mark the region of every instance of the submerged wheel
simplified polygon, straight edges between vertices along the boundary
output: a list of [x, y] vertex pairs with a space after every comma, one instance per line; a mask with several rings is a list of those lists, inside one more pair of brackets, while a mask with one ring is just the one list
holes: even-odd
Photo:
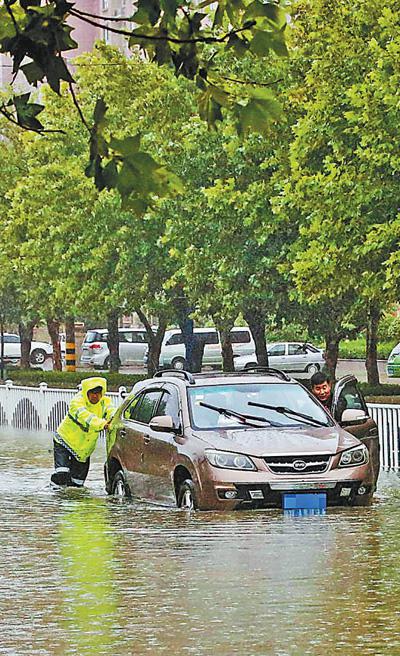
[[177, 502], [178, 507], [187, 510], [196, 510], [197, 506], [195, 487], [193, 481], [189, 479], [187, 479], [180, 485], [177, 497], [178, 504]]
[[111, 495], [119, 499], [127, 498], [131, 498], [131, 492], [128, 484], [125, 480], [124, 473], [120, 470], [115, 475], [112, 481], [111, 488]]
[[309, 364], [306, 370], [310, 375], [312, 375], [316, 373], [320, 370], [319, 366], [316, 364]]
[[186, 363], [185, 359], [181, 357], [178, 357], [173, 359], [171, 365], [173, 369], [181, 371], [185, 369], [185, 365]]

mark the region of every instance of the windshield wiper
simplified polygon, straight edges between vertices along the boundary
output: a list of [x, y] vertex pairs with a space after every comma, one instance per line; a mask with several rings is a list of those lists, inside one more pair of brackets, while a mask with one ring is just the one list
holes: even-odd
[[218, 413], [227, 417], [234, 417], [246, 424], [251, 425], [254, 427], [259, 427], [255, 424], [251, 424], [248, 420], [254, 420], [267, 423], [271, 425], [273, 423], [263, 417], [259, 417], [240, 413], [221, 407], [216, 406], [200, 401], [198, 404], [209, 409], [215, 410]]
[[247, 405], [268, 409], [273, 410], [281, 414], [289, 416], [297, 417], [309, 422], [313, 425], [317, 426], [326, 427], [328, 424], [318, 420], [312, 417], [283, 406], [276, 406], [270, 405], [254, 402], [249, 401]]

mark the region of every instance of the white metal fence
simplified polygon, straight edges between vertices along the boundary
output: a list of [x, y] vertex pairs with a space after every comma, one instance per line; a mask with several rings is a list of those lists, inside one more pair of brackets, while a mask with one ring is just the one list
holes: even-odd
[[[49, 388], [46, 383], [41, 383], [38, 388], [13, 385], [12, 381], [7, 380], [4, 385], [0, 385], [0, 426], [7, 426], [21, 429], [54, 431], [66, 414], [70, 400], [77, 393], [78, 389], [61, 389]], [[128, 393], [125, 387], [120, 387], [118, 393], [112, 392], [107, 393], [116, 408]]]
[[[49, 388], [46, 383], [41, 383], [38, 388], [14, 385], [9, 379], [4, 385], [0, 385], [0, 426], [7, 426], [22, 429], [54, 431], [66, 413], [71, 398], [77, 393], [76, 389], [61, 389]], [[368, 404], [369, 410], [378, 427], [381, 452], [381, 464], [384, 469], [399, 470], [400, 405], [384, 404]], [[118, 392], [107, 393], [116, 408], [121, 403], [127, 394], [126, 387], [120, 387]]]

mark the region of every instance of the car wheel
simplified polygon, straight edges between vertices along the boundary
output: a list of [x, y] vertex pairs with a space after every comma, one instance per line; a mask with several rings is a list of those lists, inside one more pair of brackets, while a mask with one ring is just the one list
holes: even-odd
[[186, 362], [184, 358], [179, 357], [172, 359], [171, 365], [173, 369], [181, 371], [185, 369]]
[[180, 485], [177, 497], [178, 507], [187, 510], [194, 510], [197, 508], [197, 504], [195, 488], [193, 481], [189, 479], [187, 479]]
[[[110, 360], [109, 356], [107, 356], [104, 362], [103, 367], [105, 369], [109, 369], [110, 365]], [[119, 358], [118, 359], [118, 367], [122, 366], [121, 365], [121, 362]]]
[[127, 498], [131, 498], [131, 492], [128, 484], [125, 479], [123, 472], [120, 469], [115, 475], [112, 481], [111, 486], [111, 495], [119, 499]]
[[30, 360], [32, 364], [43, 364], [46, 358], [46, 352], [42, 349], [34, 349], [31, 354], [30, 356]]
[[316, 364], [311, 364], [307, 366], [306, 371], [311, 375], [315, 374], [316, 373], [320, 370], [320, 367]]
[[254, 362], [255, 363], [247, 363], [245, 366], [245, 370], [248, 369], [255, 368], [253, 367], [258, 367], [258, 363]]

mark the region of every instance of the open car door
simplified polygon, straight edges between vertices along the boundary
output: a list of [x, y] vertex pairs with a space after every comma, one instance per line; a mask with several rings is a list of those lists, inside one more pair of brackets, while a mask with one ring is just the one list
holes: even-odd
[[336, 383], [333, 394], [332, 411], [333, 416], [338, 423], [348, 432], [356, 437], [367, 446], [373, 470], [375, 487], [379, 475], [380, 465], [380, 449], [377, 424], [369, 415], [368, 410], [365, 400], [359, 387], [357, 379], [353, 375], [349, 375], [342, 378]]

